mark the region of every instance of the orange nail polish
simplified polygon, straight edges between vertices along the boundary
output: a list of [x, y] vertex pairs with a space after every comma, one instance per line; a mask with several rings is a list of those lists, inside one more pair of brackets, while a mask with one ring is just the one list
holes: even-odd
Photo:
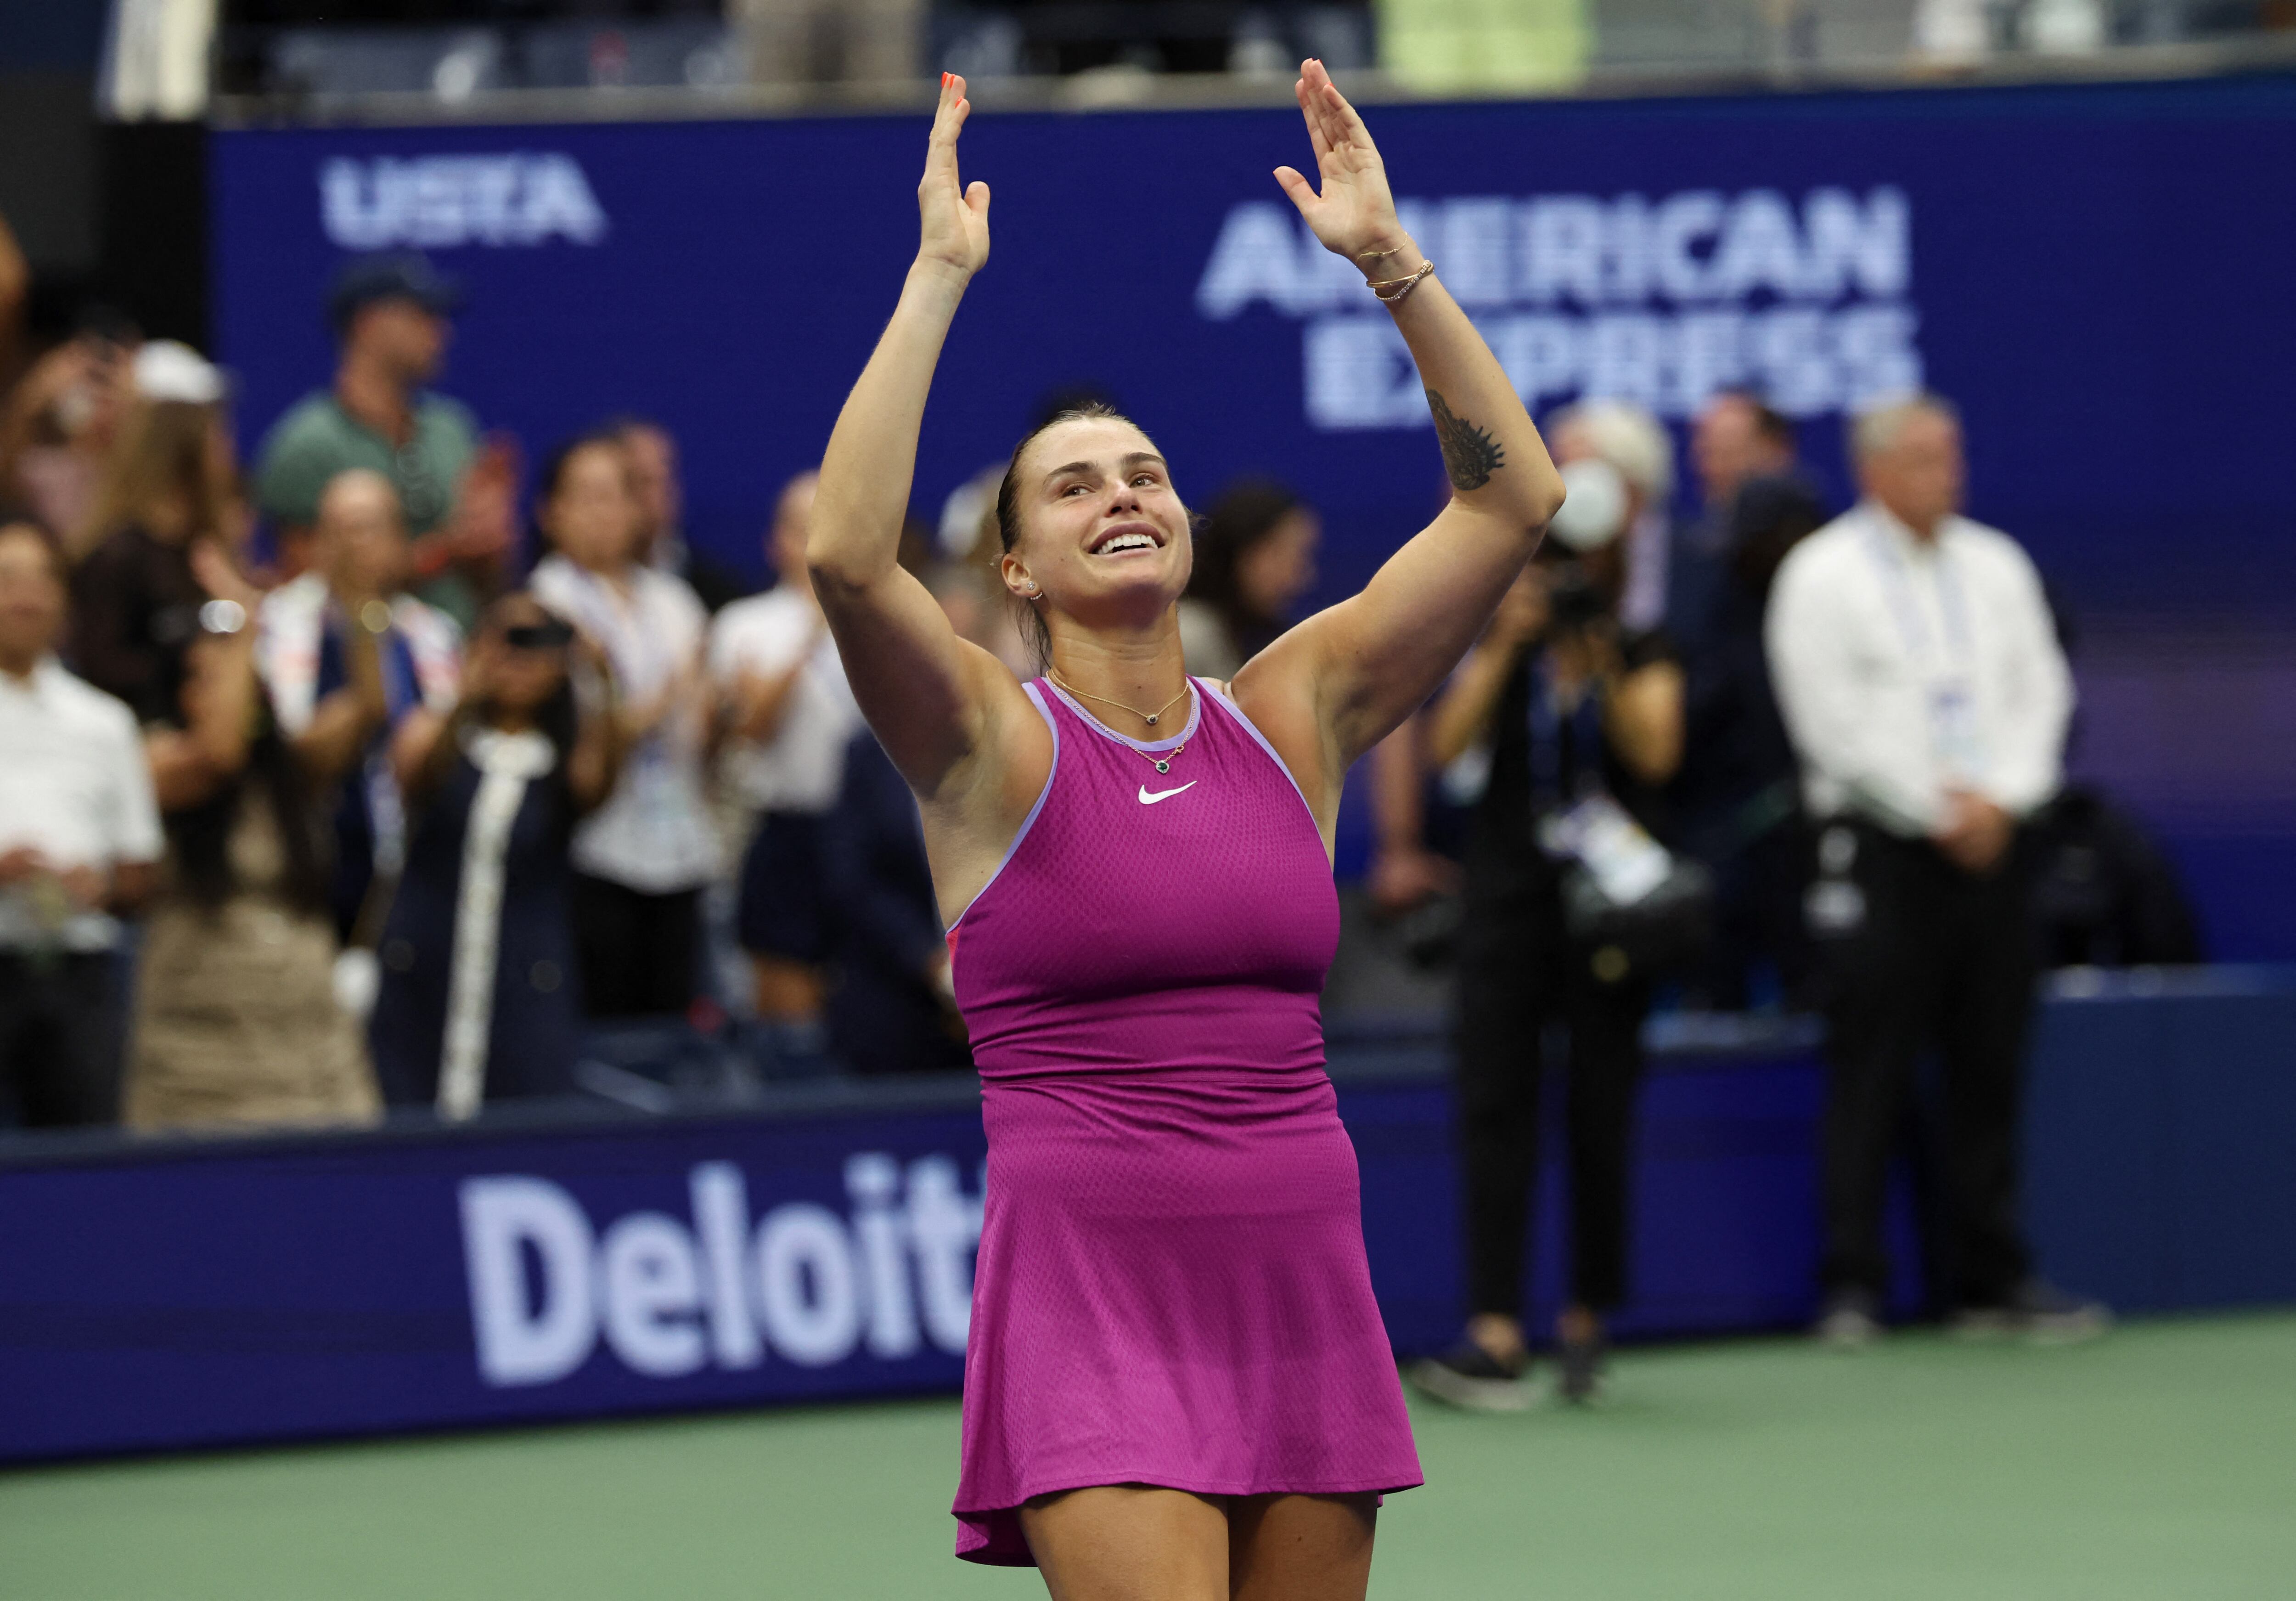
[[945, 70], [941, 75], [940, 82], [943, 89], [947, 87], [951, 80], [951, 74]]

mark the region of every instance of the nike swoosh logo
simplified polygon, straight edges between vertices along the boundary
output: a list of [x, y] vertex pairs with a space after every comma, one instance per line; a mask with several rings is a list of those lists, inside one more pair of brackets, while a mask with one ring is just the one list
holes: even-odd
[[1140, 787], [1137, 799], [1142, 805], [1153, 804], [1178, 794], [1194, 786], [1198, 781], [1192, 781], [1175, 788], [1153, 792], [1148, 791], [1143, 784]]

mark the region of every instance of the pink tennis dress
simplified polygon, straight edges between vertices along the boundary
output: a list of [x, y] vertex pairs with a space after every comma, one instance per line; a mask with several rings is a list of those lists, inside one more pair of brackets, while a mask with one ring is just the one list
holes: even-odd
[[1324, 1068], [1318, 997], [1337, 940], [1339, 912], [1316, 825], [1287, 768], [1239, 709], [1200, 679], [1188, 727], [1169, 740], [1143, 743], [1112, 734], [1045, 679], [1026, 686], [1055, 740], [1052, 776], [999, 870], [950, 931], [955, 982], [981, 1077], [989, 1162], [964, 1386], [957, 1555], [980, 1563], [1030, 1564], [1015, 1509], [1037, 1495], [1093, 1485], [1142, 1483], [1218, 1495], [1390, 1491], [1423, 1482], [1394, 1364], [1370, 1283], [1362, 1236], [1358, 1170]]

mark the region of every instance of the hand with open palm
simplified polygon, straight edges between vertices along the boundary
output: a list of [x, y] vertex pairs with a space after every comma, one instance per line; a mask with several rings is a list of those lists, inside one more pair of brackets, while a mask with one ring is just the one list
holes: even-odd
[[1353, 261], [1372, 278], [1388, 278], [1415, 268], [1420, 259], [1398, 221], [1382, 160], [1364, 122], [1334, 84], [1320, 60], [1305, 61], [1295, 90], [1316, 157], [1321, 182], [1320, 193], [1299, 171], [1288, 166], [1276, 168], [1275, 176], [1325, 248]]
[[988, 185], [976, 179], [968, 188], [960, 180], [957, 159], [957, 138], [971, 110], [963, 77], [944, 72], [939, 101], [930, 137], [926, 167], [918, 192], [921, 218], [920, 262], [943, 267], [968, 278], [984, 265], [988, 254], [988, 215], [990, 197]]

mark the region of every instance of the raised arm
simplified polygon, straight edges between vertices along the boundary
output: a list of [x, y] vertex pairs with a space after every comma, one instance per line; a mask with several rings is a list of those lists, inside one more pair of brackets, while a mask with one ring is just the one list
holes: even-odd
[[1297, 91], [1320, 168], [1321, 191], [1288, 166], [1275, 175], [1322, 243], [1364, 270], [1393, 316], [1423, 382], [1453, 498], [1432, 523], [1389, 560], [1360, 594], [1303, 622], [1238, 673], [1235, 693], [1254, 718], [1300, 731], [1292, 748], [1305, 743], [1301, 719], [1311, 718], [1333, 805], [1338, 776], [1433, 693], [1474, 641], [1562, 500], [1562, 484], [1511, 381], [1438, 275], [1419, 275], [1427, 261], [1398, 222], [1382, 160], [1365, 125], [1316, 61], [1305, 63]]
[[961, 184], [956, 156], [957, 137], [970, 110], [963, 78], [946, 74], [920, 188], [921, 245], [890, 321], [840, 415], [822, 464], [807, 557], [816, 589], [864, 716], [913, 787], [926, 799], [942, 796], [977, 770], [968, 759], [993, 743], [996, 727], [1027, 704], [1015, 677], [988, 653], [960, 638], [925, 586], [898, 565], [898, 534], [908, 503], [922, 412], [944, 340], [969, 279], [988, 256], [988, 185]]

